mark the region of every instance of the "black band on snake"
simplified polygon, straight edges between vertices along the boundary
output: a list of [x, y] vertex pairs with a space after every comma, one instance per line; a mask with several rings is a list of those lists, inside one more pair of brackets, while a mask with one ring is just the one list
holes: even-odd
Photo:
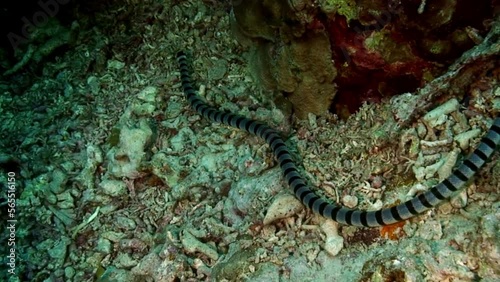
[[366, 211], [348, 208], [327, 202], [310, 189], [306, 182], [299, 172], [287, 147], [277, 131], [263, 123], [235, 114], [221, 111], [207, 104], [197, 93], [191, 81], [186, 55], [182, 51], [177, 54], [177, 60], [179, 64], [183, 89], [187, 100], [196, 112], [213, 122], [222, 123], [245, 131], [264, 139], [271, 148], [278, 162], [286, 181], [293, 191], [295, 195], [303, 204], [324, 217], [346, 225], [373, 227], [393, 224], [411, 218], [432, 208], [449, 198], [455, 192], [462, 189], [465, 185], [486, 162], [493, 153], [500, 142], [500, 117], [496, 117], [493, 124], [472, 154], [455, 169], [449, 177], [429, 190], [399, 205], [374, 211]]

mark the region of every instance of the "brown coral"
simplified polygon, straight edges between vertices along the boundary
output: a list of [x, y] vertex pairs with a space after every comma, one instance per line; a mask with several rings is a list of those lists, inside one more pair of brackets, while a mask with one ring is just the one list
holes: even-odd
[[261, 1], [237, 1], [239, 5], [233, 5], [235, 24], [244, 35], [239, 38], [254, 47], [254, 56], [253, 71], [265, 87], [277, 90], [289, 98], [298, 117], [305, 118], [307, 113], [322, 114], [332, 105], [331, 111], [349, 114], [355, 112], [364, 101], [377, 102], [387, 97], [406, 92], [412, 92], [445, 71], [447, 65], [479, 41], [489, 27], [488, 23], [493, 16], [491, 0], [481, 0], [471, 3], [466, 1], [446, 0], [428, 2], [415, 0], [402, 2], [388, 0], [366, 1]]

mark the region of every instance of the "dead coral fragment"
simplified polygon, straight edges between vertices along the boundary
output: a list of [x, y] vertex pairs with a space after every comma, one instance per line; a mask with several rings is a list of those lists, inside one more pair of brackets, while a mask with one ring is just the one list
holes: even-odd
[[343, 246], [344, 238], [338, 234], [338, 228], [339, 224], [336, 222], [332, 220], [326, 220], [321, 224], [321, 228], [326, 235], [326, 237], [324, 247], [325, 251], [332, 256], [335, 256], [342, 250]]
[[266, 225], [276, 220], [286, 218], [291, 216], [303, 209], [303, 204], [292, 195], [288, 194], [283, 194], [276, 197], [274, 201], [269, 208], [267, 213], [263, 221], [264, 225]]
[[219, 255], [215, 249], [209, 245], [201, 242], [188, 231], [185, 230], [182, 234], [182, 236], [181, 241], [184, 248], [188, 253], [195, 253], [197, 252], [205, 255], [211, 259], [215, 261], [219, 258]]

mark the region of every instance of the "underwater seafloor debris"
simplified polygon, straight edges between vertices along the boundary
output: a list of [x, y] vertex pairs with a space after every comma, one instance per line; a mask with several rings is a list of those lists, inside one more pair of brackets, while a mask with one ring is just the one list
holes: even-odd
[[[209, 1], [155, 2], [110, 10], [94, 16], [94, 22], [83, 20], [74, 46], [55, 60], [44, 63], [41, 79], [26, 85], [22, 95], [3, 95], [1, 103], [3, 144], [2, 167], [6, 164], [19, 170], [18, 218], [20, 227], [17, 233], [19, 281], [406, 281], [494, 281], [500, 278], [498, 246], [500, 165], [497, 153], [467, 188], [451, 200], [420, 216], [400, 224], [380, 228], [358, 228], [338, 225], [313, 214], [293, 198], [269, 149], [262, 140], [236, 129], [209, 123], [188, 107], [182, 93], [174, 52], [180, 48], [189, 49], [201, 94], [211, 103], [224, 109], [266, 122], [283, 132], [310, 182], [325, 197], [353, 208], [376, 209], [404, 201], [446, 177], [455, 163], [472, 150], [500, 110], [500, 69], [493, 59], [499, 50], [500, 23], [494, 23], [488, 39], [463, 56], [444, 74], [413, 95], [405, 94], [377, 105], [366, 105], [344, 122], [333, 115], [318, 117], [310, 114], [306, 120], [292, 122], [286, 110], [276, 108], [266, 92], [258, 87], [247, 71], [241, 48], [230, 35], [229, 16], [222, 7]], [[457, 88], [466, 88], [467, 102], [456, 96]]]

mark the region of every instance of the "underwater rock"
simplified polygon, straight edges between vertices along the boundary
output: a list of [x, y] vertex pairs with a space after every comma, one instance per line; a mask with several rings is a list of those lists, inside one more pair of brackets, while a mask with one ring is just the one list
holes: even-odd
[[498, 231], [500, 227], [500, 213], [498, 211], [486, 215], [481, 218], [480, 227], [477, 234], [480, 234], [480, 240], [474, 241], [472, 246], [474, 254], [482, 261], [479, 265], [478, 273], [480, 277], [486, 280], [490, 279], [494, 280], [498, 278], [500, 274], [500, 271], [498, 267], [498, 261], [500, 261], [500, 256], [498, 244], [498, 238], [499, 236]]
[[258, 0], [249, 0], [245, 1], [232, 1], [233, 12], [234, 14], [234, 19], [237, 24], [235, 25], [241, 33], [251, 38], [257, 38], [269, 40], [273, 41], [275, 31], [269, 24], [269, 17], [267, 16], [269, 13], [262, 3], [264, 1]]
[[137, 94], [137, 98], [142, 101], [150, 103], [154, 103], [156, 101], [157, 93], [158, 95], [158, 90], [156, 87], [152, 86], [148, 86], [145, 88]]
[[168, 119], [173, 119], [179, 116], [180, 115], [185, 104], [184, 101], [181, 101], [177, 99], [174, 98], [176, 97], [171, 97], [168, 103], [167, 108], [165, 112], [165, 118]]
[[210, 66], [207, 73], [207, 79], [210, 81], [214, 81], [222, 79], [225, 77], [227, 71], [227, 67], [228, 63], [226, 60], [222, 59], [217, 59], [210, 61]]
[[339, 224], [331, 220], [324, 219], [322, 225], [321, 223], [321, 228], [326, 235], [324, 247], [325, 251], [332, 256], [335, 256], [342, 250], [343, 246], [344, 238], [338, 234], [338, 228]]
[[123, 196], [127, 194], [127, 189], [126, 185], [124, 181], [118, 180], [104, 179], [99, 185], [99, 186], [105, 194], [110, 196], [112, 197], [116, 197]]
[[170, 141], [171, 149], [175, 152], [182, 152], [185, 148], [185, 146], [189, 144], [194, 145], [196, 141], [194, 132], [189, 128], [184, 127], [179, 130], [178, 133], [169, 140]]
[[[134, 220], [127, 217], [121, 216], [117, 216], [115, 219], [115, 226], [120, 229], [123, 230], [135, 230], [137, 227], [137, 225]], [[129, 240], [129, 239], [124, 239], [121, 241], [125, 240]], [[120, 242], [121, 247], [122, 246], [122, 242]], [[131, 239], [130, 240], [134, 240], [135, 239]]]
[[64, 192], [59, 194], [57, 194], [57, 198], [58, 202], [57, 203], [57, 207], [63, 210], [68, 209], [73, 209], [75, 206], [73, 197], [68, 190]]
[[103, 161], [103, 152], [98, 146], [94, 145], [89, 145], [86, 150], [86, 157], [85, 166], [80, 173], [76, 178], [76, 182], [77, 181], [86, 189], [93, 189], [94, 187], [95, 172], [97, 168]]
[[76, 272], [75, 268], [74, 268], [70, 266], [66, 266], [64, 270], [64, 274], [66, 279], [71, 279], [75, 276]]
[[130, 254], [126, 253], [119, 253], [113, 261], [113, 265], [120, 269], [129, 269], [137, 265], [138, 263]]
[[144, 157], [146, 146], [150, 144], [153, 133], [146, 120], [139, 120], [137, 127], [127, 126], [123, 126], [120, 131], [119, 145], [111, 149], [108, 153], [108, 171], [113, 177], [118, 178], [127, 177], [134, 178], [138, 171], [140, 164]]
[[216, 281], [220, 281], [233, 279], [240, 277], [248, 269], [251, 264], [251, 258], [256, 255], [255, 248], [242, 249], [236, 244], [232, 244], [228, 253], [222, 261], [216, 264], [213, 268], [212, 272], [212, 276]]
[[26, 25], [29, 35], [26, 42], [22, 42], [12, 46], [18, 52], [15, 52], [18, 60], [18, 62], [8, 70], [3, 73], [5, 75], [13, 75], [29, 65], [36, 65], [46, 60], [59, 49], [74, 43], [79, 30], [79, 26], [76, 22], [69, 28], [61, 24], [56, 17], [49, 17], [48, 19], [46, 14], [41, 11], [39, 12], [46, 17], [40, 22], [44, 24], [31, 25], [31, 23]]
[[254, 273], [249, 274], [248, 277], [248, 281], [280, 281], [280, 271], [279, 267], [275, 264], [270, 262], [265, 262], [267, 263], [262, 263], [258, 265]]
[[155, 102], [158, 93], [158, 89], [153, 86], [148, 86], [137, 94], [137, 100], [134, 101], [132, 105], [132, 111], [135, 115], [140, 116], [151, 116], [156, 108]]
[[130, 273], [130, 271], [124, 269], [120, 269], [115, 266], [111, 265], [106, 268], [104, 272], [96, 281], [97, 282], [106, 282], [117, 281], [130, 282], [135, 281]]
[[281, 176], [277, 173], [275, 169], [271, 169], [256, 177], [248, 177], [242, 178], [237, 182], [232, 185], [227, 198], [224, 202], [224, 209], [223, 214], [226, 219], [234, 225], [238, 225], [242, 221], [244, 217], [258, 218], [260, 216], [260, 212], [264, 210], [267, 202], [260, 200], [268, 198], [284, 188], [281, 183]]
[[71, 241], [68, 237], [63, 237], [54, 242], [52, 247], [48, 249], [48, 253], [51, 258], [54, 259], [54, 263], [57, 267], [61, 267], [63, 265], [67, 255], [68, 250], [68, 246], [69, 246]]
[[104, 238], [100, 237], [97, 242], [95, 249], [96, 251], [104, 254], [108, 254], [111, 253], [112, 249], [111, 242], [108, 240]]
[[132, 106], [132, 110], [135, 115], [140, 116], [151, 116], [155, 110], [155, 106], [149, 103], [134, 103]]
[[[233, 3], [233, 12], [238, 32], [236, 36], [242, 43], [251, 42], [253, 54], [249, 56], [249, 63], [259, 81], [264, 82], [262, 86], [286, 93], [290, 100], [298, 117], [302, 119], [306, 118], [308, 113], [313, 113], [317, 115], [322, 115], [327, 111], [335, 94], [335, 86], [333, 82], [336, 72], [331, 60], [330, 42], [326, 33], [320, 29], [307, 33], [305, 31], [305, 23], [297, 23], [303, 20], [312, 3], [289, 3], [277, 1], [257, 1], [238, 1], [237, 5]], [[249, 38], [258, 40], [249, 41], [242, 39], [241, 33]], [[304, 21], [309, 22], [310, 18], [306, 16]], [[287, 26], [286, 21], [295, 23]]]
[[286, 218], [292, 216], [304, 208], [304, 207], [300, 201], [296, 199], [293, 195], [289, 194], [280, 194], [275, 198], [273, 202], [268, 209], [265, 217], [262, 224], [266, 225], [276, 220]]
[[358, 9], [357, 4], [355, 0], [317, 0], [321, 10], [326, 14], [331, 15], [341, 15], [345, 17], [349, 20], [356, 19], [358, 18]]
[[342, 198], [342, 204], [347, 207], [350, 208], [355, 208], [358, 204], [359, 201], [357, 197], [352, 195], [344, 195]]
[[158, 176], [165, 183], [170, 187], [175, 187], [181, 179], [181, 174], [184, 172], [183, 167], [180, 163], [179, 158], [175, 156], [168, 155], [163, 152], [158, 152], [153, 156], [151, 160], [151, 164], [153, 171], [154, 175]]
[[[158, 270], [158, 269], [162, 268], [162, 262], [160, 258], [157, 254], [153, 252], [143, 257], [141, 261], [131, 270], [132, 273], [137, 276], [148, 277], [155, 277]], [[174, 281], [175, 276], [175, 272], [171, 274], [171, 279], [168, 279], [166, 276], [164, 281]]]
[[215, 261], [219, 258], [219, 255], [215, 249], [209, 245], [201, 242], [188, 231], [184, 229], [184, 232], [182, 232], [181, 242], [183, 246], [185, 251], [188, 253], [194, 253], [196, 252], [201, 253], [205, 255], [211, 259]]
[[287, 92], [287, 96], [294, 107], [295, 113], [299, 118], [306, 119], [309, 112], [319, 116], [324, 115], [328, 109], [336, 93], [336, 88], [333, 82], [337, 74], [335, 69], [331, 62], [332, 58], [331, 55], [330, 44], [325, 33], [312, 33], [302, 37], [302, 40], [296, 40], [278, 47], [272, 57], [277, 59], [275, 62], [268, 62], [276, 81], [277, 88]]
[[66, 186], [65, 185], [67, 181], [68, 177], [62, 170], [58, 169], [55, 170], [51, 172], [51, 182], [49, 183], [49, 187], [50, 191], [56, 194], [61, 193], [65, 190]]
[[[491, 26], [493, 0], [481, 0], [474, 4], [466, 1], [446, 0], [430, 3], [423, 1], [396, 2], [392, 1], [312, 0], [277, 1], [233, 1], [234, 28], [238, 41], [250, 47], [252, 55], [248, 56], [250, 68], [263, 87], [276, 91], [289, 98], [299, 118], [304, 119], [308, 113], [323, 114], [325, 109], [329, 109], [344, 117], [358, 110], [364, 102], [379, 102], [384, 98], [407, 92], [412, 92], [445, 71], [447, 66], [464, 52], [480, 42], [482, 37]], [[308, 72], [313, 69], [315, 75], [332, 74], [325, 80], [311, 76]], [[307, 52], [293, 52], [293, 46], [306, 46]], [[307, 63], [303, 64], [300, 56], [307, 57]], [[318, 42], [318, 38], [325, 37], [324, 42]]]

